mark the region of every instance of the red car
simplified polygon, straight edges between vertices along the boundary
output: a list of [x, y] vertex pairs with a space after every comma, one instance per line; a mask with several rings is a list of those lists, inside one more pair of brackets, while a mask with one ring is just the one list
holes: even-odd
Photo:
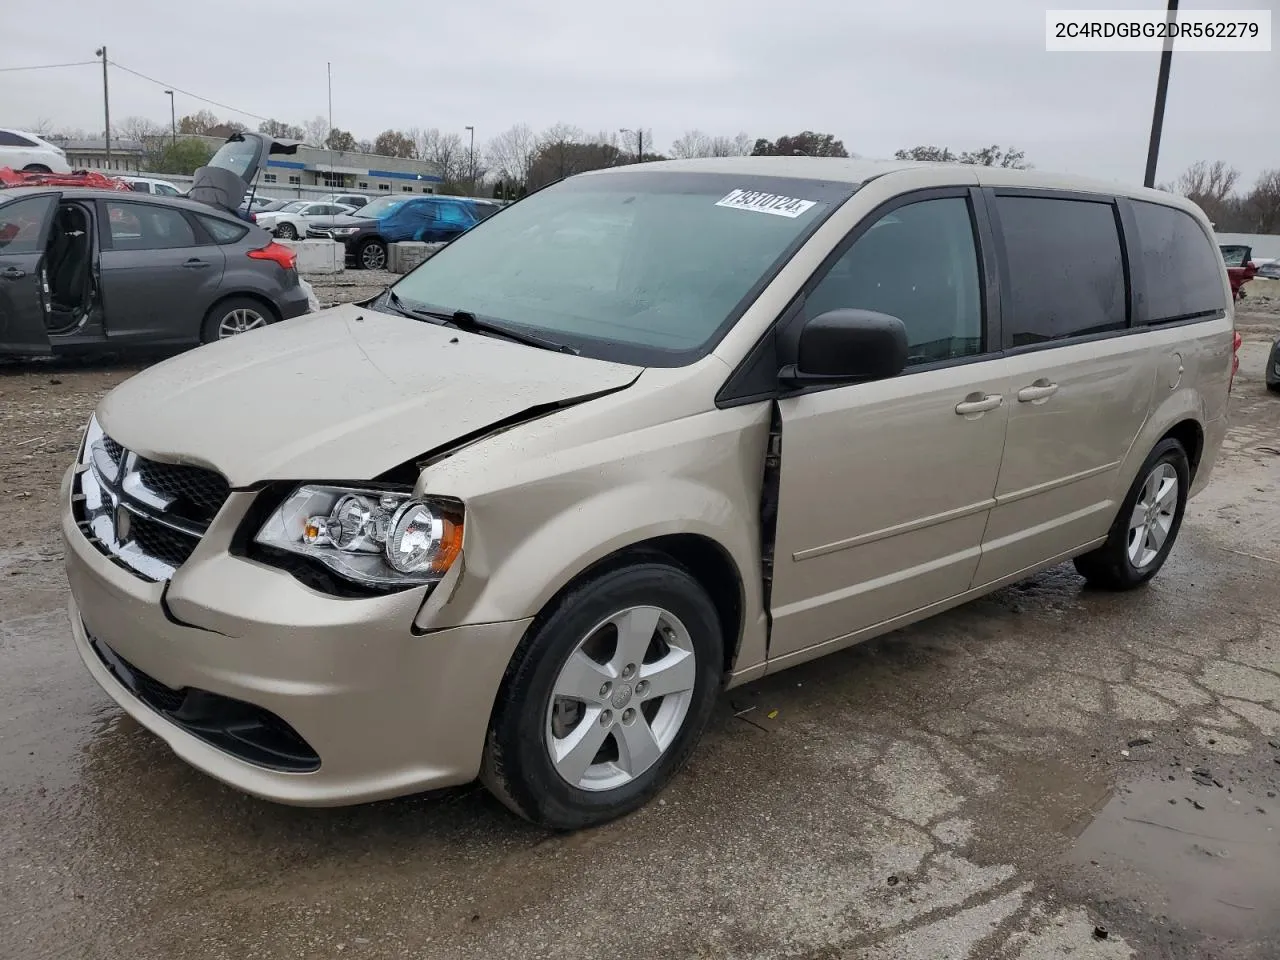
[[1239, 299], [1244, 296], [1242, 286], [1257, 274], [1257, 267], [1252, 261], [1252, 250], [1250, 246], [1235, 244], [1219, 244], [1226, 266], [1234, 299]]

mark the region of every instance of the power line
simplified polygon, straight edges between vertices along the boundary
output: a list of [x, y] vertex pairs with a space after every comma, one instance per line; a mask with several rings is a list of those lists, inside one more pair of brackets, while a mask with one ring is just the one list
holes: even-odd
[[218, 107], [222, 109], [263, 121], [269, 120], [269, 118], [247, 111], [195, 94], [169, 83], [161, 81], [125, 66], [116, 61], [109, 61], [112, 66], [166, 89], [170, 89], [198, 101]]
[[83, 61], [64, 63], [9, 67], [0, 67], [0, 72], [8, 72], [38, 70], [61, 68], [96, 64], [100, 61], [93, 60], [91, 61]]

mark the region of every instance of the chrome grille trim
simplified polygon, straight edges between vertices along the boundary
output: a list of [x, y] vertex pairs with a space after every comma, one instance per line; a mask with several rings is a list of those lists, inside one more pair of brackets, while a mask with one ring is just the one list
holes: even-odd
[[[155, 583], [169, 580], [194, 550], [229, 491], [224, 479], [210, 471], [146, 460], [119, 445], [104, 434], [86, 440], [90, 444], [87, 461], [78, 469], [73, 487], [73, 503], [80, 528], [95, 547], [118, 564]], [[166, 470], [200, 474], [205, 483], [203, 493], [209, 521], [202, 521], [180, 513], [180, 494], [156, 489], [147, 477], [162, 478]]]

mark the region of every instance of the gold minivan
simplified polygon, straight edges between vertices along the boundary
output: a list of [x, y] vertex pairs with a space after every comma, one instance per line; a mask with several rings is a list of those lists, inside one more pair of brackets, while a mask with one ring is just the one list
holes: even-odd
[[574, 176], [535, 193], [471, 229], [378, 296], [195, 350], [157, 365], [116, 388], [99, 403], [62, 496], [74, 642], [93, 677], [123, 708], [194, 766], [248, 793], [291, 804], [339, 806], [481, 779], [517, 814], [552, 828], [579, 828], [629, 812], [657, 793], [692, 751], [721, 691], [928, 617], [1066, 559], [1100, 588], [1136, 588], [1159, 571], [1175, 541], [1187, 498], [1204, 488], [1223, 439], [1235, 346], [1230, 286], [1207, 219], [1192, 203], [1167, 193], [1023, 171], [956, 165], [757, 157], [647, 163]]

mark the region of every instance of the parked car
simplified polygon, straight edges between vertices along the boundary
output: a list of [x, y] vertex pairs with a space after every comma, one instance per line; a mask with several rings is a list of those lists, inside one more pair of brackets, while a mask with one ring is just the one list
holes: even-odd
[[385, 269], [387, 262], [389, 243], [406, 241], [447, 242], [497, 211], [501, 207], [469, 198], [446, 196], [388, 196], [379, 198], [352, 214], [314, 222], [309, 225], [305, 236], [314, 239], [333, 239], [344, 243], [346, 259], [349, 264], [364, 269]]
[[51, 173], [70, 173], [71, 169], [63, 149], [29, 132], [13, 129], [1, 128], [0, 133], [0, 168], [7, 167], [17, 170]]
[[1266, 387], [1273, 392], [1280, 392], [1280, 337], [1273, 344], [1268, 359], [1265, 374]]
[[1280, 279], [1280, 259], [1276, 259], [1260, 260], [1255, 258], [1253, 261], [1258, 270], [1256, 276], [1267, 279]]
[[281, 209], [285, 204], [298, 202], [294, 200], [284, 200], [258, 196], [246, 196], [238, 208], [242, 211], [255, 213]]
[[42, 355], [90, 350], [192, 345], [221, 339], [308, 312], [308, 295], [296, 272], [294, 254], [263, 231], [225, 213], [187, 200], [81, 188], [18, 187], [0, 192], [0, 355]]
[[257, 211], [257, 222], [259, 226], [272, 232], [281, 239], [294, 240], [305, 236], [308, 228], [311, 224], [354, 213], [356, 208], [336, 203], [297, 200], [286, 204], [275, 211]]
[[241, 790], [286, 803], [336, 806], [482, 779], [514, 812], [551, 828], [574, 829], [626, 813], [653, 797], [691, 754], [721, 691], [917, 621], [1069, 559], [1091, 585], [1135, 589], [1158, 573], [1176, 542], [1187, 498], [1205, 488], [1223, 441], [1236, 344], [1229, 285], [1206, 217], [1193, 203], [1169, 193], [1003, 168], [763, 156], [651, 163], [585, 173], [540, 190], [459, 237], [376, 298], [187, 354], [134, 376], [100, 401], [61, 496], [74, 643], [91, 675], [125, 710], [192, 764]]
[[169, 181], [155, 178], [128, 176], [122, 176], [118, 178], [129, 184], [133, 191], [148, 194], [162, 196], [182, 196], [184, 191]]
[[318, 198], [318, 202], [336, 203], [351, 207], [354, 209], [359, 209], [365, 206], [372, 198], [363, 194], [351, 193], [333, 193], [322, 196]]
[[1243, 286], [1257, 274], [1257, 267], [1252, 261], [1252, 249], [1249, 245], [1229, 244], [1220, 244], [1219, 248], [1226, 266], [1234, 300], [1244, 296]]

